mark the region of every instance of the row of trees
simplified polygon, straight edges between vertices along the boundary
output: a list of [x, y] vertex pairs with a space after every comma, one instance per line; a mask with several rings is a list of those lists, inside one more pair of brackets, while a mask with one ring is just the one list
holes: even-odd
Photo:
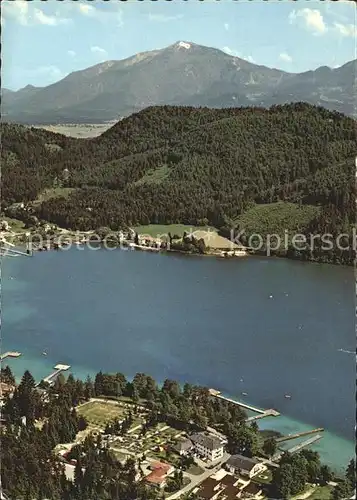
[[[272, 484], [273, 488], [273, 492], [277, 498], [286, 499], [303, 491], [307, 482], [315, 484], [325, 485], [335, 478], [331, 470], [327, 465], [321, 464], [319, 453], [306, 449], [294, 455], [284, 454], [280, 463], [280, 468], [274, 471]], [[355, 490], [356, 480], [356, 467], [355, 460], [352, 458], [346, 470], [345, 477], [339, 481], [333, 491], [332, 500], [345, 500], [351, 496]]]

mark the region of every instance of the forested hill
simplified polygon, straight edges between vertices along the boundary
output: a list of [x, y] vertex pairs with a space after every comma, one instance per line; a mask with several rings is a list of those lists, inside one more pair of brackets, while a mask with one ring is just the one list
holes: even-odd
[[202, 224], [207, 222], [221, 228], [256, 204], [270, 204], [280, 200], [300, 205], [322, 205], [321, 214], [312, 221], [313, 230], [328, 229], [337, 231], [354, 223], [355, 205], [354, 159], [357, 149], [355, 121], [339, 113], [301, 103], [269, 108], [234, 108], [218, 109], [164, 106], [148, 108], [121, 121], [99, 137], [92, 139], [72, 139], [35, 129], [30, 130], [17, 125], [2, 125], [3, 190], [2, 195], [3, 207], [17, 201], [33, 201], [45, 188], [62, 187], [75, 188], [65, 197], [55, 197], [36, 205], [40, 218], [58, 223], [61, 226], [85, 230], [105, 225], [115, 229], [125, 224], [170, 223]]

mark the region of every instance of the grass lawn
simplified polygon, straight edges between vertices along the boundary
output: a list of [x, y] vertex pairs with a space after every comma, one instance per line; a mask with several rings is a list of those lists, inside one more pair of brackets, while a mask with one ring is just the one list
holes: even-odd
[[117, 418], [123, 418], [125, 413], [124, 407], [110, 403], [100, 402], [94, 401], [77, 408], [78, 413], [86, 418], [89, 423], [104, 427], [106, 423], [111, 421]]
[[181, 224], [162, 225], [158, 224], [152, 224], [148, 225], [143, 225], [134, 227], [134, 230], [141, 234], [146, 234], [155, 237], [159, 235], [166, 235], [170, 232], [172, 236], [176, 235], [182, 237], [184, 232], [188, 232], [200, 230], [205, 231], [212, 230], [210, 231], [215, 231], [215, 229], [211, 227], [199, 227]]
[[252, 481], [257, 483], [260, 484], [270, 484], [272, 480], [272, 474], [271, 470], [267, 470], [258, 475], [253, 478]]
[[158, 167], [159, 168], [149, 170], [143, 177], [133, 184], [137, 186], [145, 184], [159, 184], [166, 180], [169, 176], [171, 169], [171, 168], [166, 165], [162, 165], [164, 166]]
[[0, 217], [1, 221], [7, 221], [10, 227], [10, 231], [17, 232], [21, 232], [25, 231], [25, 223], [19, 220], [3, 216], [2, 216]]
[[71, 193], [75, 191], [75, 188], [63, 188], [57, 187], [59, 188], [50, 188], [46, 189], [40, 194], [38, 196], [34, 203], [41, 203], [50, 199], [55, 198], [64, 197], [68, 197]]
[[308, 205], [304, 205], [300, 206], [296, 204], [284, 202], [278, 202], [270, 204], [257, 204], [235, 219], [240, 229], [244, 229], [246, 235], [257, 233], [263, 236], [267, 234], [277, 234], [284, 238], [284, 231], [288, 230], [290, 238], [294, 234], [304, 230], [308, 226], [309, 222], [319, 215], [320, 211], [319, 207]]
[[332, 498], [331, 496], [333, 489], [332, 487], [328, 486], [320, 486], [318, 487], [317, 487], [312, 495], [307, 498], [310, 500], [329, 500]]
[[199, 475], [203, 474], [204, 470], [205, 469], [203, 469], [197, 465], [192, 465], [186, 472], [193, 475]]

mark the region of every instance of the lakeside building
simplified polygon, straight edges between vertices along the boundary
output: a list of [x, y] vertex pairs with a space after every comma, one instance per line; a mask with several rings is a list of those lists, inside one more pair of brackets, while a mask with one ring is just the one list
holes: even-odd
[[212, 434], [202, 432], [190, 436], [190, 439], [193, 443], [194, 448], [197, 453], [211, 461], [217, 460], [223, 457], [224, 451], [224, 443], [216, 436]]
[[217, 460], [223, 457], [224, 451], [224, 447], [227, 442], [226, 440], [221, 438], [215, 434], [207, 432], [200, 432], [189, 436], [188, 438], [178, 441], [174, 447], [174, 449], [178, 454], [182, 456], [194, 453], [197, 453], [198, 455], [211, 461]]
[[162, 462], [155, 462], [150, 466], [151, 472], [145, 477], [145, 481], [149, 484], [158, 488], [162, 488], [166, 485], [167, 477], [174, 471], [174, 467], [169, 464]]
[[190, 439], [186, 438], [188, 439], [181, 440], [173, 447], [174, 449], [179, 455], [184, 456], [189, 454], [193, 449], [193, 443]]
[[222, 469], [205, 480], [194, 490], [200, 500], [233, 500], [247, 498], [253, 498], [258, 500], [263, 498], [263, 493], [262, 488], [258, 485], [251, 483], [250, 480], [244, 480], [233, 475]]
[[236, 454], [238, 455], [232, 455], [226, 463], [226, 466], [230, 473], [237, 474], [251, 478], [262, 472], [266, 471], [266, 466], [260, 462], [254, 459], [246, 457], [242, 455]]

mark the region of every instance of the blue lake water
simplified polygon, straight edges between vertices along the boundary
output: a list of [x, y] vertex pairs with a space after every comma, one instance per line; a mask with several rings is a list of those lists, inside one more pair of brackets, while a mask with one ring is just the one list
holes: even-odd
[[[283, 259], [249, 258], [229, 260], [146, 253], [133, 251], [73, 249], [69, 251], [37, 253], [33, 258], [4, 258], [2, 268], [2, 351], [19, 350], [24, 356], [8, 363], [19, 377], [27, 367], [38, 379], [50, 373], [54, 364], [61, 363], [71, 364], [74, 375], [82, 377], [100, 371], [121, 371], [130, 377], [139, 371], [148, 373], [161, 381], [167, 377], [208, 386], [261, 407], [278, 409], [283, 416], [261, 420], [258, 426], [289, 433], [320, 426], [326, 429], [323, 439], [312, 447], [320, 452], [325, 462], [338, 469], [345, 466], [354, 453], [355, 391], [356, 380], [355, 357], [355, 301], [353, 268], [295, 262]], [[284, 398], [285, 393], [293, 397], [289, 400]], [[49, 354], [45, 357], [41, 354], [44, 350]], [[242, 392], [249, 393], [244, 399]]]

